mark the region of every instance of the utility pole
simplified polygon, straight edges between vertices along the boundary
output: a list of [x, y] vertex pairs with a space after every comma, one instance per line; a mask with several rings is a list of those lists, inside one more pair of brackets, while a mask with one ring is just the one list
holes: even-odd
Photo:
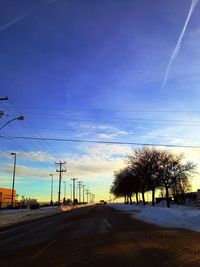
[[64, 189], [64, 196], [66, 202], [66, 181], [63, 181]]
[[79, 200], [78, 199], [78, 188], [79, 190], [78, 185], [76, 185], [76, 189], [75, 192], [76, 190], [75, 195], [75, 199]]
[[81, 201], [81, 190], [82, 182], [80, 180], [78, 183], [77, 181], [79, 193], [79, 204]]
[[75, 196], [75, 182], [77, 179], [78, 178], [74, 178], [70, 179], [73, 181], [73, 202], [74, 204]]
[[92, 194], [92, 202], [95, 203], [95, 194]]
[[58, 172], [59, 172], [59, 185], [58, 200], [58, 205], [60, 205], [60, 201], [61, 189], [61, 185], [62, 173], [67, 171], [65, 170], [67, 169], [62, 169], [62, 165], [66, 166], [64, 165], [66, 165], [66, 161], [61, 161], [55, 164], [59, 165], [59, 169], [55, 170]]
[[70, 183], [70, 198], [72, 202], [72, 185]]
[[[8, 100], [8, 97], [0, 97], [0, 101]], [[0, 118], [4, 115], [4, 111], [0, 110]]]
[[53, 205], [53, 174], [50, 174], [51, 180], [51, 198], [50, 205]]
[[84, 201], [85, 193], [85, 185], [82, 185], [83, 191], [83, 205], [85, 201], [85, 199]]
[[86, 190], [87, 200], [87, 205], [88, 203], [88, 197], [90, 193], [89, 194], [89, 189]]

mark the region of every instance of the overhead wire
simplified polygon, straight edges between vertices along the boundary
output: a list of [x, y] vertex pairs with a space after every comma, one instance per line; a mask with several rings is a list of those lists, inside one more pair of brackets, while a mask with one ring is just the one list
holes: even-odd
[[[130, 121], [134, 120], [139, 121], [156, 121], [160, 122], [160, 121], [182, 123], [200, 123], [200, 120], [186, 120], [170, 119], [166, 119], [144, 118], [126, 117], [105, 117], [109, 120], [126, 120]], [[52, 113], [42, 113], [44, 114], [38, 113], [31, 113], [29, 112], [24, 114], [29, 115], [45, 117], [54, 118], [66, 117], [68, 120], [68, 116], [73, 119], [105, 119], [98, 116], [87, 116], [89, 115], [83, 116], [75, 116], [71, 114], [55, 113], [55, 111], [52, 115]]]
[[[139, 135], [138, 133], [128, 132], [125, 131], [120, 129], [116, 129], [120, 131], [119, 132], [115, 131], [109, 132], [111, 131], [103, 131], [93, 130], [75, 129], [59, 128], [53, 127], [55, 128], [47, 127], [39, 127], [35, 126], [36, 129], [45, 130], [51, 130], [60, 131], [71, 132], [74, 134], [80, 135], [81, 134], [89, 134], [94, 133], [98, 135], [102, 134], [119, 135], [129, 136], [133, 135], [135, 136]], [[140, 137], [145, 137], [162, 138], [177, 138], [177, 136], [167, 135], [154, 135], [150, 134], [146, 133], [148, 134], [140, 134]], [[190, 136], [180, 136], [179, 134], [178, 138], [181, 139], [191, 139], [192, 138]], [[200, 140], [200, 138], [194, 137], [193, 136], [192, 139], [199, 140]]]
[[[188, 148], [195, 148], [200, 149], [200, 146], [190, 145], [181, 145], [175, 144], [149, 143], [130, 142], [116, 141], [111, 141], [93, 140], [74, 139], [55, 138], [44, 137], [42, 138], [48, 141], [68, 142], [89, 143], [108, 144], [114, 144], [127, 145], [146, 146], [154, 146], [167, 147], [171, 147]], [[39, 140], [40, 138], [35, 137], [17, 136], [6, 136], [0, 135], [0, 138], [9, 139], [26, 139], [35, 140]]]
[[19, 108], [27, 109], [40, 110], [58, 110], [77, 111], [102, 111], [127, 112], [147, 113], [200, 113], [200, 110], [157, 110], [147, 109], [148, 110], [137, 109], [117, 108], [113, 109], [115, 108], [85, 108], [67, 107], [69, 108], [63, 107], [34, 107], [20, 106], [22, 107], [16, 106]]
[[[33, 129], [40, 138], [40, 140], [42, 140], [48, 148], [48, 152], [57, 160], [60, 160], [59, 154], [58, 156], [57, 153], [55, 153], [49, 145], [46, 140], [43, 140], [42, 136], [40, 134], [28, 120], [26, 120], [27, 124], [29, 125], [31, 129]], [[21, 112], [14, 103], [11, 99], [12, 98], [8, 98], [8, 100], [15, 109], [16, 111], [17, 109], [17, 112], [21, 113]], [[27, 130], [32, 137], [32, 134], [22, 123], [21, 126], [26, 130], [26, 132]], [[4, 93], [1, 89], [0, 91], [5, 95], [6, 95], [5, 92]]]
[[[17, 140], [15, 139], [10, 139], [11, 142], [17, 145], [18, 149], [19, 147], [21, 151], [25, 153], [28, 151], [29, 152], [21, 143], [17, 142]], [[43, 165], [42, 163], [38, 158], [36, 155], [32, 154], [32, 159], [36, 161], [38, 165], [39, 163], [40, 165], [40, 166], [44, 167], [44, 163]], [[29, 142], [32, 141], [28, 139], [24, 140], [30, 145], [35, 148], [36, 148], [36, 151], [38, 151], [38, 149], [33, 142]], [[6, 128], [1, 131], [6, 132], [7, 132], [7, 128]], [[18, 131], [16, 132], [20, 133], [16, 128], [15, 131]]]
[[[53, 115], [37, 114], [29, 114], [30, 115], [36, 116], [45, 117], [45, 120], [56, 120], [61, 119], [62, 116], [65, 118], [62, 118], [62, 119], [66, 119], [67, 121], [90, 122], [94, 122], [92, 121], [98, 122], [96, 121], [103, 123], [111, 123], [109, 122], [115, 123], [129, 124], [132, 122], [134, 122], [134, 124], [147, 125], [147, 124], [161, 126], [177, 126], [196, 127], [200, 127], [200, 123], [200, 121], [173, 120], [157, 119], [128, 118], [111, 118], [91, 117], [75, 117], [73, 118], [72, 116], [68, 117], [63, 115], [58, 115], [58, 116]], [[152, 123], [152, 121], [158, 121], [170, 122], [168, 123]], [[192, 123], [199, 123], [199, 124], [190, 124]], [[28, 114], [25, 113], [27, 116]]]

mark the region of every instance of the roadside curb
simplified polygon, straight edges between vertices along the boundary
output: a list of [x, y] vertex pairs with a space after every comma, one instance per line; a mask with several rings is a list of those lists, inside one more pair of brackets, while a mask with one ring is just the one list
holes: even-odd
[[44, 213], [44, 216], [34, 218], [34, 217], [30, 219], [24, 220], [5, 226], [0, 227], [0, 234], [4, 234], [4, 232], [6, 232], [20, 226], [24, 226], [38, 221], [47, 220], [45, 219], [61, 215], [67, 212], [72, 212], [77, 209], [87, 207], [91, 205], [83, 205], [85, 206], [79, 205], [75, 205], [77, 206], [73, 206], [69, 209], [62, 209], [62, 207], [58, 207], [58, 212], [54, 213], [56, 214], [45, 215]]

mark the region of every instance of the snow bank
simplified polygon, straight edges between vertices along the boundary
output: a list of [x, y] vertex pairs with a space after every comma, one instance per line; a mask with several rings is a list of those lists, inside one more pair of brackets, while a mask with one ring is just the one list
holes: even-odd
[[117, 210], [125, 212], [132, 212], [139, 211], [141, 210], [141, 206], [134, 205], [124, 204], [119, 203], [116, 203], [112, 204], [108, 204], [109, 206]]
[[116, 204], [111, 204], [110, 206], [118, 210], [122, 211], [126, 211], [133, 212], [133, 213], [132, 217], [135, 218], [160, 225], [162, 226], [173, 227], [178, 227], [185, 228], [193, 230], [200, 231], [200, 210], [199, 208], [195, 208], [183, 206], [172, 206], [171, 208], [146, 206], [145, 207], [141, 206], [134, 205]]
[[0, 210], [0, 227], [3, 227], [8, 226], [22, 222], [25, 222], [33, 220], [39, 218], [45, 217], [63, 212], [82, 207], [86, 206], [76, 205], [77, 206], [69, 205], [62, 205], [59, 207], [55, 206], [51, 207], [47, 207], [43, 208], [30, 210], [31, 209], [27, 209], [7, 210]]
[[42, 208], [33, 210], [28, 209], [10, 210], [4, 210], [0, 211], [0, 227], [3, 227], [18, 223], [26, 221], [29, 221], [38, 218], [40, 218], [56, 214], [62, 211], [57, 207], [44, 207], [46, 208]]

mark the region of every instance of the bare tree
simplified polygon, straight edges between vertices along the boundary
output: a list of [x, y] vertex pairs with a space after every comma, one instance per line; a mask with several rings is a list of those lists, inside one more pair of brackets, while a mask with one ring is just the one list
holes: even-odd
[[179, 193], [184, 194], [189, 187], [189, 182], [188, 178], [195, 169], [195, 165], [192, 162], [182, 163], [183, 159], [183, 155], [176, 155], [166, 150], [162, 150], [155, 148], [143, 147], [143, 148], [135, 150], [129, 155], [127, 156], [127, 160], [128, 166], [120, 171], [115, 173], [115, 179], [111, 188], [111, 192], [117, 197], [124, 196], [127, 202], [127, 198], [132, 204], [132, 196], [134, 193], [138, 204], [138, 193], [142, 194], [143, 203], [145, 206], [145, 192], [152, 190], [152, 205], [155, 205], [155, 193], [156, 189], [160, 188], [165, 190], [165, 192], [167, 203], [167, 207], [170, 207], [170, 195], [172, 192], [174, 197], [178, 195]]
[[167, 151], [162, 151], [159, 169], [158, 171], [158, 175], [161, 182], [161, 187], [164, 187], [165, 189], [167, 203], [167, 207], [170, 207], [170, 199], [169, 201], [170, 193], [170, 189], [176, 188], [175, 189], [176, 195], [177, 193], [177, 185], [182, 183], [180, 182], [183, 181], [183, 177], [185, 179], [189, 177], [194, 170], [196, 166], [192, 162], [182, 163], [183, 157], [183, 155], [176, 155], [171, 153]]
[[160, 186], [161, 180], [160, 182], [159, 171], [160, 161], [161, 155], [161, 151], [155, 148], [143, 147], [145, 148], [135, 150], [132, 154], [128, 156], [128, 162], [132, 167], [140, 178], [140, 191], [142, 194], [143, 199], [143, 203], [145, 204], [144, 193], [147, 191], [151, 190], [152, 192], [152, 205], [155, 205], [155, 194], [156, 188]]

